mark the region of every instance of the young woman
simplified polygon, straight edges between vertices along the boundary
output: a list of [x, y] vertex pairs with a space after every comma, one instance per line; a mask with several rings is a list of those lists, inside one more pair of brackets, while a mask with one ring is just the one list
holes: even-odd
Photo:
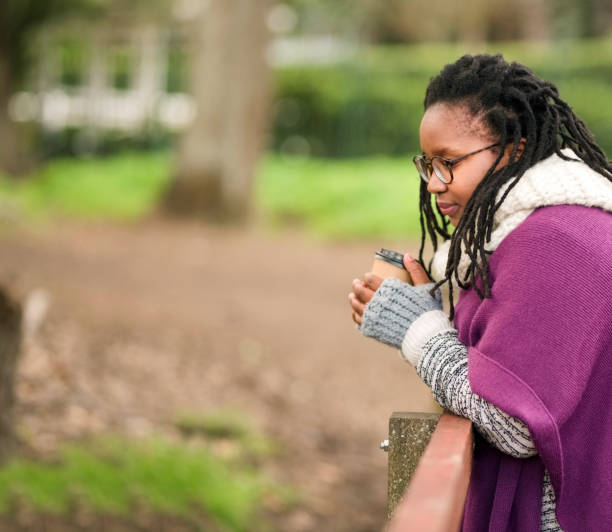
[[[367, 273], [363, 281], [355, 280], [349, 298], [354, 319], [364, 335], [398, 348], [430, 387], [436, 400], [445, 408], [472, 420], [477, 431], [475, 454], [463, 525], [466, 531], [612, 530], [612, 283], [612, 166], [585, 125], [559, 96], [555, 86], [538, 78], [526, 66], [506, 62], [500, 55], [466, 56], [445, 67], [427, 88], [420, 135], [422, 154], [413, 159], [422, 179], [420, 197], [422, 237], [419, 261], [406, 254], [404, 262], [416, 286], [390, 278], [383, 280]], [[425, 237], [432, 240], [435, 255], [427, 271], [422, 267]], [[450, 321], [442, 310], [438, 288], [449, 284]], [[462, 291], [455, 306], [453, 287]]]

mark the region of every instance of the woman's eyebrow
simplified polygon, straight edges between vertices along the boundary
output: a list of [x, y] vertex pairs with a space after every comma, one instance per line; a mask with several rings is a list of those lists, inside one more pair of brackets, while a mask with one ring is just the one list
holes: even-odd
[[438, 156], [455, 155], [459, 152], [457, 150], [447, 146], [437, 146], [436, 148], [429, 153], [426, 153], [424, 150], [423, 153], [429, 156]]

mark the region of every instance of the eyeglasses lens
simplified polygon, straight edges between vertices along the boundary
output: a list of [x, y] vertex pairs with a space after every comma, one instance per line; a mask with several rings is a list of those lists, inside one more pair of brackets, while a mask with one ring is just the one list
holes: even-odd
[[452, 181], [451, 177], [450, 168], [445, 164], [441, 161], [434, 159], [432, 162], [432, 166], [434, 171], [436, 175], [443, 183], [448, 184]]
[[423, 157], [417, 157], [414, 161], [421, 178], [427, 183], [429, 183], [432, 172], [435, 172], [438, 179], [447, 184], [451, 182], [451, 178], [450, 169], [442, 162], [435, 159], [428, 164]]
[[429, 182], [429, 169], [427, 164], [422, 157], [417, 157], [413, 160], [418, 171], [420, 176], [426, 183]]

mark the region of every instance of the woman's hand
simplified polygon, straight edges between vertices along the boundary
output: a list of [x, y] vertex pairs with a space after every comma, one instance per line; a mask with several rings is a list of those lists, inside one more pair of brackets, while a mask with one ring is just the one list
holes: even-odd
[[[369, 272], [364, 275], [363, 281], [358, 279], [353, 280], [352, 285], [352, 290], [349, 294], [349, 302], [352, 308], [352, 318], [358, 325], [362, 325], [362, 318], [366, 306], [380, 286], [383, 279]], [[403, 260], [404, 264], [412, 279], [415, 286], [429, 283], [430, 279], [421, 264], [414, 259], [410, 254], [405, 254]]]
[[383, 281], [383, 279], [375, 275], [371, 272], [369, 272], [364, 275], [364, 280], [354, 279], [352, 283], [352, 292], [349, 293], [349, 302], [352, 308], [352, 320], [359, 325], [361, 325], [363, 313], [364, 313], [366, 304], [371, 300], [375, 292]]

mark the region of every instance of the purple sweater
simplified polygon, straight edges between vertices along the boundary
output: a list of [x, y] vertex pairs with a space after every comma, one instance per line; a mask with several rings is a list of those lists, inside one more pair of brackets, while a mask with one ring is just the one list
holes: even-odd
[[612, 214], [597, 208], [564, 205], [538, 209], [503, 240], [489, 260], [493, 297], [481, 301], [474, 290], [464, 291], [456, 307], [455, 322], [461, 341], [468, 346], [469, 381], [473, 391], [509, 414], [524, 420], [530, 431], [539, 455], [526, 459], [517, 459], [501, 453], [477, 436], [472, 474], [465, 510], [463, 529], [470, 532], [515, 530], [522, 532], [538, 532], [540, 525], [541, 491], [544, 468], [548, 470], [556, 495], [558, 520], [565, 532], [591, 530], [612, 530], [612, 286]]

